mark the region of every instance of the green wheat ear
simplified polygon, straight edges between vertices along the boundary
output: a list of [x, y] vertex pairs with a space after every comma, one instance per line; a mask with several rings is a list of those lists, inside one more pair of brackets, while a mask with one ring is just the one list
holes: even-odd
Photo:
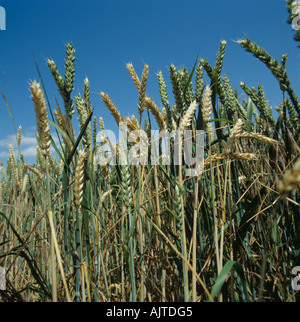
[[286, 57], [283, 57], [280, 64], [278, 62], [276, 59], [272, 58], [270, 54], [264, 49], [259, 47], [257, 44], [253, 43], [248, 39], [244, 39], [237, 41], [246, 51], [251, 53], [268, 67], [272, 73], [278, 81], [281, 89], [284, 93], [286, 91], [288, 94], [299, 117], [300, 115], [300, 105], [298, 99], [291, 86], [289, 76], [288, 78], [287, 72], [285, 67], [286, 63]]
[[52, 60], [48, 59], [47, 62], [47, 64], [50, 70], [54, 80], [64, 101], [67, 100], [67, 94], [65, 88], [65, 83], [64, 79], [60, 74], [57, 67], [56, 63]]
[[218, 82], [217, 83], [217, 92], [219, 96], [220, 100], [223, 105], [225, 105], [225, 101], [226, 99], [224, 90], [222, 85], [222, 81], [221, 74], [223, 66], [225, 53], [225, 50], [227, 42], [224, 40], [220, 42], [219, 50], [218, 52], [216, 61], [214, 69], [214, 81]]
[[177, 73], [176, 68], [172, 63], [169, 68], [171, 82], [172, 86], [172, 90], [175, 98], [176, 111], [180, 113], [181, 114], [183, 110], [184, 107], [182, 93], [180, 86], [178, 72]]
[[18, 129], [17, 140], [18, 149], [20, 149], [21, 142], [22, 136], [22, 126], [20, 125]]
[[[234, 113], [241, 114], [244, 119], [248, 118], [247, 117], [247, 112], [244, 108], [240, 103], [236, 96], [235, 97], [234, 92], [229, 80], [227, 76], [225, 74], [222, 80], [223, 81], [223, 85], [226, 97], [226, 105], [228, 113], [230, 111], [233, 115]], [[233, 120], [233, 118], [229, 118], [232, 120]]]
[[84, 97], [85, 107], [89, 114], [91, 112], [91, 108], [90, 91], [90, 84], [88, 78], [85, 78], [84, 82], [84, 86], [83, 93]]
[[204, 123], [202, 111], [202, 100], [204, 88], [203, 73], [203, 67], [201, 63], [202, 62], [199, 62], [196, 68], [195, 85], [195, 98], [199, 107], [197, 119], [197, 124], [196, 128], [199, 130], [203, 130], [204, 128]]
[[200, 107], [202, 100], [202, 96], [204, 88], [203, 73], [203, 67], [201, 63], [199, 63], [196, 68], [196, 73], [195, 86], [196, 88], [195, 97], [198, 104]]
[[267, 105], [265, 96], [262, 85], [258, 83], [258, 90], [256, 90], [253, 86], [251, 89], [243, 82], [241, 82], [240, 85], [245, 92], [251, 99], [259, 111], [264, 120], [270, 123], [270, 124], [274, 129], [275, 125], [276, 127], [274, 119], [270, 110]]
[[[76, 97], [75, 98], [75, 103], [77, 108], [79, 124], [80, 124], [80, 130], [82, 130], [89, 116], [89, 114], [86, 108], [85, 107], [85, 103], [83, 99], [80, 94]], [[88, 149], [92, 142], [91, 141], [91, 124], [89, 123], [83, 135], [83, 142], [86, 149]]]
[[121, 168], [121, 175], [122, 179], [121, 183], [122, 187], [122, 196], [124, 204], [128, 210], [133, 200], [131, 188], [131, 170], [129, 165], [122, 165]]
[[65, 67], [64, 79], [61, 75], [58, 70], [57, 66], [53, 60], [47, 59], [47, 63], [55, 82], [63, 99], [64, 103], [65, 111], [68, 117], [68, 119], [71, 118], [74, 113], [73, 105], [71, 99], [71, 93], [74, 88], [75, 64], [75, 50], [73, 46], [72, 42], [65, 45], [66, 50]]
[[64, 73], [65, 78], [65, 82], [66, 86], [65, 85], [66, 90], [69, 94], [73, 91], [74, 87], [74, 83], [75, 67], [74, 68], [75, 60], [75, 50], [71, 41], [70, 43], [66, 44], [66, 50], [65, 69], [65, 75]]
[[157, 74], [157, 77], [159, 86], [159, 90], [160, 96], [162, 103], [166, 110], [166, 119], [167, 127], [168, 131], [172, 132], [172, 111], [170, 107], [168, 96], [166, 88], [166, 84], [161, 71], [160, 70]]
[[227, 44], [228, 43], [224, 40], [220, 42], [219, 50], [217, 56], [216, 62], [215, 65], [215, 71], [218, 76], [218, 84], [222, 83], [221, 82], [221, 74], [223, 66], [224, 59], [225, 53], [225, 49]]
[[190, 75], [190, 73], [186, 67], [184, 66], [182, 70], [179, 72], [180, 78], [180, 84], [181, 90], [183, 94], [183, 98], [184, 100], [185, 106], [190, 106], [190, 105], [194, 99], [194, 94], [191, 79], [194, 71], [194, 69]]
[[93, 118], [93, 138], [92, 136], [93, 142], [93, 147], [95, 150], [96, 152], [96, 148], [97, 134], [97, 118], [95, 115]]
[[[218, 139], [221, 139], [223, 135], [222, 133], [220, 121], [219, 120], [222, 116], [221, 110], [226, 104], [226, 97], [224, 89], [222, 83], [222, 79], [221, 75], [224, 59], [225, 54], [225, 50], [227, 42], [224, 40], [220, 42], [219, 49], [214, 67], [212, 68], [208, 62], [204, 59], [200, 59], [200, 62], [209, 77], [211, 81], [210, 85], [213, 92], [211, 97], [214, 116], [215, 119], [216, 131]], [[221, 103], [221, 106], [218, 105], [218, 97]]]
[[160, 70], [157, 74], [157, 77], [159, 85], [159, 91], [161, 100], [163, 105], [167, 110], [170, 109], [170, 106], [167, 92], [166, 88], [166, 84], [161, 71]]

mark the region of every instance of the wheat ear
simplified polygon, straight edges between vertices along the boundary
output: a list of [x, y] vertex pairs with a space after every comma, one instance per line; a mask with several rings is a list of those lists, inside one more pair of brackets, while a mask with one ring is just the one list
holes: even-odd
[[148, 78], [149, 70], [149, 66], [146, 64], [144, 64], [144, 68], [143, 70], [141, 82], [140, 85], [139, 94], [138, 111], [141, 119], [144, 109], [145, 105], [146, 91], [146, 87]]
[[244, 132], [238, 135], [237, 134], [237, 138], [253, 138], [257, 140], [271, 144], [273, 144], [273, 145], [278, 143], [279, 142], [275, 140], [266, 136], [256, 133], [250, 132], [252, 133]]
[[238, 119], [238, 120], [234, 126], [228, 139], [227, 140], [227, 146], [226, 153], [230, 153], [233, 149], [233, 147], [238, 137], [242, 132], [243, 121], [240, 119]]
[[8, 167], [10, 175], [12, 181], [15, 182], [16, 176], [16, 160], [14, 150], [12, 145], [10, 143], [9, 148], [9, 152]]
[[215, 162], [226, 159], [233, 160], [243, 160], [248, 161], [255, 160], [256, 158], [255, 154], [251, 153], [240, 153], [233, 152], [229, 153], [215, 154], [205, 159], [204, 163], [204, 167], [206, 167], [210, 165], [210, 162]]
[[122, 165], [121, 168], [121, 174], [122, 182], [121, 180], [122, 191], [122, 195], [124, 203], [126, 208], [129, 209], [130, 206], [133, 200], [131, 188], [131, 175], [130, 166], [128, 165]]
[[294, 164], [293, 168], [286, 171], [282, 179], [278, 182], [277, 187], [278, 192], [283, 195], [288, 193], [292, 191], [298, 185], [300, 185], [300, 160], [299, 158], [295, 164]]
[[205, 89], [202, 101], [202, 110], [203, 120], [206, 125], [209, 122], [212, 108], [211, 99], [212, 91], [210, 87], [208, 85]]
[[127, 68], [132, 79], [138, 91], [140, 91], [141, 83], [138, 76], [137, 75], [133, 66], [132, 63], [127, 63], [126, 65], [126, 69]]
[[22, 136], [22, 126], [20, 125], [18, 129], [17, 139], [17, 143], [18, 147], [20, 147]]
[[76, 205], [79, 209], [81, 212], [81, 206], [83, 198], [84, 177], [84, 164], [86, 157], [86, 155], [84, 151], [79, 151], [78, 156], [78, 161], [77, 166], [75, 172], [75, 203]]
[[26, 164], [24, 164], [25, 168], [26, 168], [36, 174], [41, 181], [43, 180], [43, 177], [40, 171], [34, 167]]
[[37, 124], [38, 134], [39, 137], [38, 142], [42, 154], [46, 157], [50, 154], [50, 143], [51, 145], [50, 136], [50, 131], [48, 123], [48, 119], [46, 102], [41, 88], [40, 84], [35, 81], [33, 81], [30, 85], [31, 92], [32, 98], [34, 104]]
[[197, 102], [195, 101], [193, 101], [188, 108], [180, 122], [179, 126], [179, 130], [182, 136], [186, 127], [187, 127], [190, 125], [196, 111], [197, 107]]
[[101, 92], [100, 95], [103, 101], [111, 113], [115, 120], [118, 125], [119, 125], [120, 122], [124, 122], [124, 120], [121, 115], [120, 113], [114, 104], [111, 100], [108, 95], [103, 92]]
[[161, 132], [163, 130], [166, 128], [166, 124], [164, 118], [162, 114], [159, 110], [159, 109], [153, 100], [152, 100], [148, 97], [146, 97], [145, 102], [147, 108], [148, 108], [155, 118]]

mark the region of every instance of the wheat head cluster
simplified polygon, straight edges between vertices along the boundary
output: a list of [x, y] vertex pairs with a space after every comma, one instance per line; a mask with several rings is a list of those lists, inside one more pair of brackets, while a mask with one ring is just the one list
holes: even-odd
[[[300, 294], [291, 287], [291, 269], [299, 264], [300, 209], [299, 190], [300, 179], [299, 136], [300, 104], [289, 79], [286, 66], [287, 54], [279, 62], [263, 49], [248, 39], [243, 39], [237, 43], [253, 55], [267, 67], [278, 81], [284, 99], [275, 107], [270, 107], [262, 85], [258, 83], [257, 88], [241, 83], [240, 88], [246, 96], [243, 100], [222, 71], [227, 41], [221, 41], [214, 66], [204, 59], [197, 59], [191, 71], [184, 67], [177, 69], [173, 63], [168, 67], [169, 78], [167, 82], [162, 70], [157, 73], [160, 102], [155, 102], [147, 88], [150, 67], [145, 63], [140, 78], [131, 62], [126, 67], [138, 93], [136, 116], [119, 109], [107, 93], [99, 91], [98, 102], [91, 102], [89, 78], [84, 79], [82, 93], [74, 94], [75, 66], [75, 51], [72, 42], [66, 44], [65, 70], [63, 75], [53, 60], [46, 61], [60, 96], [53, 109], [42, 82], [30, 81], [29, 87], [36, 118], [37, 153], [35, 162], [28, 164], [22, 154], [22, 126], [17, 130], [17, 151], [11, 144], [6, 167], [1, 160], [0, 205], [0, 265], [6, 269], [6, 289], [0, 291], [1, 301], [53, 301], [98, 302], [141, 301], [157, 302], [184, 301], [296, 301]], [[117, 125], [125, 123], [129, 132], [142, 129], [146, 139], [151, 139], [151, 130], [183, 132], [190, 129], [195, 140], [196, 130], [205, 132], [203, 171], [196, 176], [185, 176], [190, 167], [184, 164], [164, 164], [162, 158], [154, 166], [149, 162], [142, 165], [98, 163], [97, 159], [100, 149], [107, 158], [114, 153], [118, 162], [120, 148], [123, 142], [110, 142], [100, 108], [107, 108]], [[139, 136], [126, 143], [131, 147], [140, 141]], [[174, 142], [171, 138], [171, 154], [175, 153]], [[162, 141], [157, 144], [162, 152]]]

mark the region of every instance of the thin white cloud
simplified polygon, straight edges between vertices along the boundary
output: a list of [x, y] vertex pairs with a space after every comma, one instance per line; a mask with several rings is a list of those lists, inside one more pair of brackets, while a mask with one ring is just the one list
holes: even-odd
[[11, 143], [13, 146], [16, 145], [16, 139], [15, 135], [9, 135], [5, 138], [0, 140], [0, 147], [8, 147]]
[[0, 154], [0, 158], [8, 158], [9, 157], [9, 153], [5, 151], [1, 151]]
[[[32, 134], [29, 132], [22, 134], [21, 140], [20, 151], [23, 155], [26, 161], [30, 163], [31, 162], [35, 162], [37, 153], [37, 148], [38, 144], [36, 138], [35, 133]], [[17, 158], [18, 149], [16, 137], [14, 134], [10, 134], [0, 140], [0, 159], [5, 162], [8, 157], [9, 159], [9, 145], [12, 145]], [[59, 141], [57, 135], [54, 133], [52, 133], [52, 137], [59, 149]], [[54, 149], [51, 145], [50, 150], [51, 154], [56, 154]]]
[[[13, 135], [9, 135], [5, 138], [0, 140], [0, 147], [7, 147], [11, 144], [13, 147], [17, 147], [17, 143], [16, 136], [12, 134]], [[27, 136], [22, 134], [21, 143], [21, 145], [30, 145], [37, 144], [36, 139], [36, 137]]]
[[34, 137], [22, 136], [21, 142], [21, 146], [26, 145], [37, 145], [36, 137]]
[[36, 157], [37, 153], [36, 145], [34, 146], [32, 146], [25, 149], [21, 149], [21, 152], [25, 158], [28, 157], [28, 158], [35, 157]]
[[[37, 145], [36, 137], [34, 136], [30, 136], [22, 134], [21, 142], [20, 151], [26, 159], [27, 158], [35, 158], [37, 153], [36, 147]], [[4, 160], [3, 161], [9, 157], [9, 145], [12, 145], [16, 156], [17, 156], [18, 151], [17, 150], [17, 143], [16, 136], [13, 134], [9, 134], [11, 135], [8, 135], [4, 138], [0, 140], [0, 158]]]

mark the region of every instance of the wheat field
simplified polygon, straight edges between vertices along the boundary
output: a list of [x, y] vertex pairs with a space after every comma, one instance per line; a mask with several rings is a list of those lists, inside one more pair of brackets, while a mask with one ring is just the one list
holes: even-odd
[[[274, 109], [269, 106], [262, 84], [249, 88], [244, 82], [239, 85], [248, 98], [241, 101], [227, 76], [222, 73], [227, 41], [221, 41], [214, 66], [204, 59], [197, 59], [192, 70], [169, 65], [169, 75], [156, 74], [161, 101], [155, 103], [146, 89], [151, 66], [145, 64], [142, 75], [138, 75], [130, 62], [126, 67], [138, 93], [136, 116], [122, 116], [109, 93], [99, 92], [99, 98], [111, 113], [117, 125], [125, 124], [129, 133], [141, 130], [145, 138], [151, 140], [151, 130], [183, 132], [190, 129], [194, 140], [198, 130], [204, 133], [204, 154], [201, 171], [192, 177], [186, 174], [192, 168], [186, 164], [167, 163], [160, 157], [155, 165], [150, 162], [151, 156], [141, 147], [136, 156], [140, 164], [120, 163], [120, 150], [124, 142], [111, 142], [105, 132], [105, 122], [100, 115], [96, 117], [90, 97], [89, 79], [84, 79], [82, 93], [74, 97], [75, 51], [72, 42], [66, 44], [65, 71], [60, 73], [55, 62], [48, 59], [47, 63], [61, 99], [55, 108], [49, 104], [43, 82], [32, 81], [29, 85], [37, 126], [37, 155], [34, 164], [27, 164], [22, 154], [22, 126], [17, 134], [18, 152], [10, 145], [7, 165], [1, 163], [0, 204], [0, 265], [6, 269], [6, 289], [0, 292], [0, 301], [34, 302], [38, 301], [103, 302], [175, 302], [182, 301], [205, 302], [294, 302], [299, 300], [299, 291], [293, 285], [292, 269], [300, 265], [300, 200], [299, 196], [300, 170], [299, 134], [300, 126], [300, 104], [291, 84], [286, 67], [287, 55], [283, 54], [280, 62], [248, 38], [238, 41], [240, 47], [253, 55], [266, 66], [278, 81], [283, 98]], [[144, 140], [140, 136], [125, 143], [131, 148]], [[114, 156], [117, 164], [99, 162], [100, 154], [108, 160]], [[176, 151], [176, 145], [171, 138], [170, 155], [171, 161]], [[163, 152], [162, 141], [157, 140], [158, 151]], [[171, 80], [171, 88], [167, 88], [166, 77]], [[204, 81], [204, 72], [210, 81], [207, 85]], [[75, 123], [80, 128], [79, 134], [74, 131]], [[174, 98], [175, 104], [169, 104], [169, 97]]]

